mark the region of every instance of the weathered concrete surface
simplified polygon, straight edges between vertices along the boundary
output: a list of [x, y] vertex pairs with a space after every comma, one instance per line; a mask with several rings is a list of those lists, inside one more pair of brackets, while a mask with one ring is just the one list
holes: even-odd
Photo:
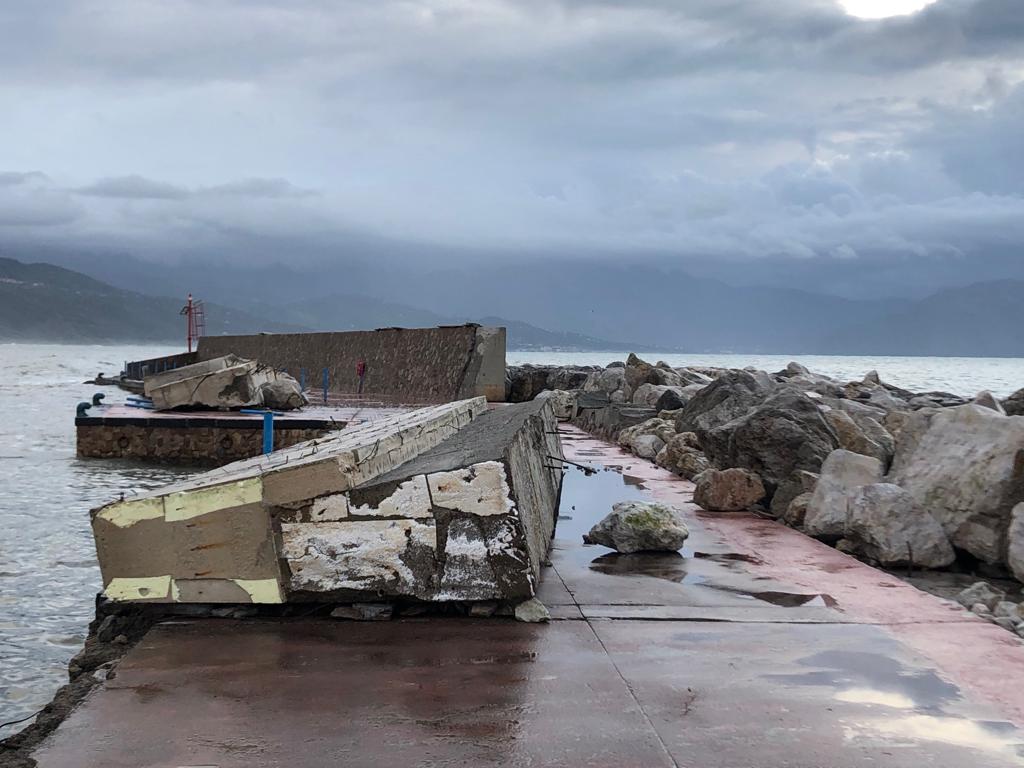
[[[333, 511], [340, 517], [347, 515], [347, 503], [339, 495], [387, 472], [452, 437], [487, 408], [483, 397], [401, 414], [352, 428], [259, 458], [238, 462], [193, 478], [93, 510], [92, 523], [106, 596], [114, 600], [148, 602], [228, 602], [281, 603], [292, 587], [276, 542], [283, 535], [281, 517], [318, 514], [325, 523]], [[410, 534], [417, 523], [391, 519], [367, 523], [365, 561], [374, 559], [374, 547]], [[394, 561], [392, 567], [401, 573], [404, 563]], [[430, 538], [422, 530], [416, 541]]]
[[[156, 410], [170, 410], [178, 408], [212, 408], [224, 410], [263, 406], [267, 398], [264, 393], [268, 387], [275, 393], [268, 404], [275, 408], [296, 408], [306, 404], [297, 384], [291, 377], [255, 360], [243, 359], [233, 355], [226, 355], [145, 377], [144, 386], [145, 395], [151, 399]], [[293, 390], [291, 399], [286, 395], [289, 389]]]
[[107, 596], [116, 601], [167, 602], [352, 602], [396, 598], [436, 601], [526, 600], [534, 595], [554, 527], [561, 477], [560, 450], [553, 411], [545, 401], [499, 407], [487, 412], [482, 398], [412, 413], [334, 435], [255, 461], [237, 463], [173, 487], [98, 509], [92, 522]]
[[[41, 768], [120, 768], [148, 766], [365, 766], [392, 765], [699, 766], [703, 768], [845, 768], [854, 766], [988, 768], [1023, 764], [1024, 648], [1007, 632], [776, 522], [741, 513], [704, 515], [689, 502], [694, 485], [571, 428], [566, 428], [566, 458], [620, 468], [588, 477], [570, 471], [550, 569], [545, 569], [540, 594], [556, 621], [546, 627], [495, 620], [402, 620], [397, 623], [254, 622], [210, 621], [162, 625], [131, 652], [116, 672], [35, 754]], [[625, 497], [654, 499], [683, 508], [691, 534], [682, 555], [619, 555], [579, 544], [578, 534]]]
[[341, 601], [367, 598], [365, 593], [433, 601], [524, 600], [533, 597], [554, 528], [561, 479], [560, 448], [556, 433], [557, 425], [549, 403], [544, 400], [495, 408], [480, 416], [454, 436], [399, 467], [343, 493], [323, 496], [306, 504], [276, 511], [282, 538], [281, 556], [288, 572], [291, 597]]
[[252, 358], [295, 375], [304, 368], [310, 386], [320, 386], [322, 369], [328, 368], [329, 387], [332, 392], [354, 393], [358, 390], [357, 364], [361, 359], [367, 364], [362, 394], [380, 396], [398, 403], [436, 403], [481, 396], [493, 402], [505, 400], [505, 329], [466, 325], [415, 329], [390, 328], [366, 331], [287, 334], [266, 334], [202, 337], [199, 342], [199, 359], [205, 360], [228, 354]]

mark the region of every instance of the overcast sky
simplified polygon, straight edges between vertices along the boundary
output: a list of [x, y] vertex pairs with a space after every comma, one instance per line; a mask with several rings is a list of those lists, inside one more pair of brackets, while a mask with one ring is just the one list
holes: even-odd
[[288, 245], [290, 258], [329, 254], [371, 237], [453, 250], [568, 253], [582, 258], [612, 251], [636, 257], [852, 259], [881, 254], [894, 258], [983, 258], [1024, 244], [1024, 8], [1022, 0], [403, 0], [2, 0], [0, 21], [0, 243], [37, 242], [106, 247], [154, 259], [216, 248], [229, 259], [238, 242], [265, 237]]

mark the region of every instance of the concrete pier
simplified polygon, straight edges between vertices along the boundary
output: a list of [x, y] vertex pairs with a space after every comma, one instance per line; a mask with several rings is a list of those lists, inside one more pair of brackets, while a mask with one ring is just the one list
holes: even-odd
[[[523, 625], [500, 619], [403, 619], [391, 622], [180, 620], [157, 626], [129, 653], [115, 671], [34, 754], [41, 768], [292, 765], [296, 766], [698, 766], [704, 768], [852, 766], [990, 768], [1024, 764], [1024, 648], [1016, 638], [954, 606], [771, 521], [744, 514], [707, 515], [690, 503], [693, 485], [575, 429], [564, 427], [565, 457], [608, 469], [588, 477], [572, 469], [566, 477], [551, 567], [544, 570], [539, 593], [556, 619], [549, 625]], [[620, 555], [581, 544], [580, 533], [623, 498], [655, 498], [682, 507], [692, 535], [682, 555]]]
[[[82, 458], [125, 459], [155, 463], [194, 466], [219, 466], [239, 460], [258, 456], [263, 453], [263, 420], [261, 416], [233, 411], [160, 412], [125, 406], [95, 406], [87, 416], [76, 417], [76, 454]], [[274, 450], [280, 450], [345, 428], [356, 409], [305, 408], [301, 411], [274, 416]], [[359, 413], [357, 418], [366, 419], [366, 413]]]

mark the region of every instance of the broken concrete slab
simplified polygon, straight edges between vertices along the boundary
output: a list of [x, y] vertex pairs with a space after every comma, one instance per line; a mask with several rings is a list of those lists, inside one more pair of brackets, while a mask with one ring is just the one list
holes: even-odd
[[193, 478], [92, 510], [92, 525], [106, 596], [117, 601], [162, 602], [229, 602], [277, 603], [285, 601], [278, 547], [281, 511], [293, 514], [298, 505], [317, 506], [324, 517], [348, 515], [347, 506], [330, 498], [394, 468], [456, 434], [486, 409], [486, 400], [479, 398], [404, 413], [341, 431], [261, 457], [237, 462]]
[[231, 354], [145, 377], [144, 386], [145, 395], [151, 399], [156, 410], [170, 410], [178, 408], [209, 408], [226, 410], [267, 405], [276, 409], [292, 409], [306, 405], [306, 399], [294, 377], [253, 360], [247, 360]]
[[383, 598], [407, 598], [427, 601], [524, 600], [533, 596], [554, 527], [561, 479], [561, 451], [551, 404], [541, 401], [486, 411], [486, 400], [479, 398], [399, 415], [255, 459], [236, 463], [198, 477], [94, 510], [93, 526], [106, 594], [112, 600], [148, 602], [376, 602]]
[[399, 467], [348, 491], [277, 513], [283, 544], [280, 552], [289, 575], [288, 589], [297, 599], [352, 600], [355, 592], [433, 601], [525, 600], [533, 597], [555, 524], [561, 476], [561, 451], [551, 404], [541, 400], [494, 409], [480, 416], [453, 437]]

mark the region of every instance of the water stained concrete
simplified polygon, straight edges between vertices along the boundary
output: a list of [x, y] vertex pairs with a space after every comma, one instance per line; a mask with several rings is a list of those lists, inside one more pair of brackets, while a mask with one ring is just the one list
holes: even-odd
[[810, 668], [806, 673], [764, 675], [766, 679], [788, 685], [821, 687], [830, 691], [836, 701], [865, 706], [872, 712], [848, 723], [848, 738], [905, 741], [921, 738], [947, 744], [974, 748], [1013, 759], [1024, 758], [1024, 735], [1012, 722], [967, 715], [962, 710], [966, 698], [959, 687], [942, 678], [935, 670], [911, 668], [893, 656], [881, 652], [832, 650], [813, 654], [798, 660], [798, 665]]

